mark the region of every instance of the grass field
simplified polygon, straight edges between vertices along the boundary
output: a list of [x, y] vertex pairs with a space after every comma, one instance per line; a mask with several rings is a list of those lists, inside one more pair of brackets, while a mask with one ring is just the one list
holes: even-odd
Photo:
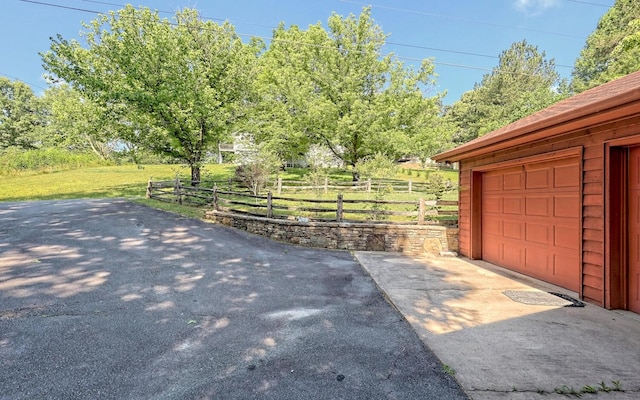
[[[140, 168], [134, 165], [124, 165], [89, 168], [36, 174], [22, 174], [0, 177], [0, 201], [46, 200], [52, 199], [93, 198], [111, 198], [115, 197], [144, 198], [146, 185], [150, 177], [156, 180], [167, 180], [174, 179], [177, 173], [181, 176], [188, 176], [190, 170], [176, 165], [151, 165]], [[227, 165], [212, 165], [205, 168], [202, 175], [212, 179], [225, 179], [233, 174], [233, 166]]]
[[[45, 173], [25, 173], [0, 177], [0, 201], [19, 201], [84, 198], [105, 198], [124, 197], [144, 201], [147, 182], [151, 177], [154, 181], [175, 179], [176, 175], [185, 178], [189, 176], [189, 169], [176, 165], [148, 165], [143, 168], [132, 165], [98, 167]], [[227, 164], [214, 164], [205, 166], [202, 172], [203, 180], [225, 180], [234, 175], [234, 166]], [[426, 182], [426, 173], [402, 167], [395, 178], [401, 180], [420, 182]], [[308, 170], [291, 168], [279, 174], [285, 180], [303, 180]], [[412, 200], [421, 197], [417, 194], [399, 193], [392, 192], [384, 197], [388, 200]], [[350, 171], [336, 171], [329, 173], [329, 179], [347, 181], [351, 179]], [[446, 179], [457, 182], [457, 171], [440, 171]], [[154, 206], [159, 203], [158, 207], [172, 210], [174, 205], [153, 201]], [[354, 193], [355, 198], [373, 198], [371, 193]], [[296, 193], [295, 196], [315, 198], [312, 193]], [[326, 195], [320, 195], [321, 198], [335, 199], [336, 193], [330, 193]], [[444, 199], [458, 199], [455, 193], [449, 193]]]

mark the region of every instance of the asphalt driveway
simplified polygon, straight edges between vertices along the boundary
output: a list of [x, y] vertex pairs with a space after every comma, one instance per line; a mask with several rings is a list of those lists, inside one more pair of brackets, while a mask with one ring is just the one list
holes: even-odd
[[205, 222], [181, 217], [122, 200], [76, 200], [14, 203], [0, 203], [0, 399], [317, 399], [467, 399], [455, 380], [443, 372], [442, 364], [423, 344], [401, 315], [387, 303], [373, 282], [350, 253], [296, 247]]

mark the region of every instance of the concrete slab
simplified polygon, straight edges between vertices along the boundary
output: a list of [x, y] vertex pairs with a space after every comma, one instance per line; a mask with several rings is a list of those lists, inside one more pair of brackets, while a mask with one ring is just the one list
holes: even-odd
[[[562, 398], [577, 393], [585, 398], [640, 399], [640, 316], [629, 312], [608, 310], [588, 304], [584, 308], [522, 304], [502, 294], [506, 290], [554, 291], [577, 298], [577, 294], [558, 287], [487, 263], [457, 258], [427, 256], [411, 257], [395, 253], [357, 252], [356, 257], [393, 304], [406, 318], [427, 346], [451, 369], [467, 394], [474, 399], [515, 399]], [[586, 393], [590, 387], [616, 389], [618, 384], [624, 391], [600, 391], [597, 395]]]

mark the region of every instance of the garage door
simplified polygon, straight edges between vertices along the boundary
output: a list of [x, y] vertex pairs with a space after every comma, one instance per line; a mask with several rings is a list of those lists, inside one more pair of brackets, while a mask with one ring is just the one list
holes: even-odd
[[555, 284], [574, 291], [579, 291], [580, 279], [579, 254], [580, 204], [579, 190], [580, 178], [579, 157], [523, 165], [487, 172], [482, 175], [482, 256], [484, 260]]

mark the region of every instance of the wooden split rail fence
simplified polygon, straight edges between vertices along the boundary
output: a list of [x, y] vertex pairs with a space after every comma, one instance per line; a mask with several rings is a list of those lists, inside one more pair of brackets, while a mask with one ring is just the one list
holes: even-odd
[[[429, 220], [447, 219], [456, 222], [458, 201], [426, 200], [422, 198], [416, 201], [353, 199], [345, 199], [342, 193], [338, 194], [335, 199], [312, 199], [300, 197], [274, 195], [270, 190], [266, 195], [253, 195], [249, 191], [237, 189], [231, 181], [208, 182], [206, 188], [203, 182], [199, 186], [185, 185], [179, 180], [154, 182], [150, 180], [147, 187], [147, 198], [182, 204], [213, 207], [215, 210], [269, 218], [294, 219], [301, 221], [368, 222], [377, 221], [425, 224]], [[279, 189], [285, 187], [278, 185]]]

